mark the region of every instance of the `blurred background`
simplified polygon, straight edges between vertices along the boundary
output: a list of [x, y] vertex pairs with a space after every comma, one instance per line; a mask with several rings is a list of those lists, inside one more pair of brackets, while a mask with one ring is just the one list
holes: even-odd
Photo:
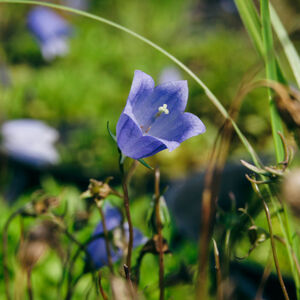
[[[90, 178], [103, 179], [108, 176], [114, 176], [113, 186], [120, 184], [117, 148], [107, 131], [107, 121], [113, 133], [127, 98], [135, 69], [139, 69], [152, 76], [157, 84], [172, 80], [188, 79], [189, 91], [189, 102], [186, 110], [199, 116], [207, 128], [206, 133], [185, 142], [173, 152], [164, 151], [146, 160], [150, 165], [160, 165], [163, 184], [168, 185], [204, 170], [210, 156], [216, 136], [224, 120], [196, 83], [167, 58], [147, 45], [128, 35], [111, 27], [71, 13], [27, 5], [0, 4], [0, 122], [1, 132], [0, 173], [1, 221], [2, 225], [13, 207], [26, 203], [36, 189], [42, 189], [51, 194], [59, 194], [63, 190], [73, 212], [81, 206], [79, 196], [87, 187]], [[175, 56], [195, 72], [228, 110], [235, 97], [239, 88], [254, 79], [264, 77], [263, 64], [251, 43], [232, 0], [153, 0], [149, 1], [129, 0], [64, 0], [52, 2], [84, 10], [116, 22], [150, 39]], [[274, 154], [265, 89], [259, 89], [252, 92], [245, 98], [237, 121], [241, 129], [258, 152], [271, 160]], [[149, 199], [153, 190], [153, 178], [147, 175], [147, 168], [139, 167], [133, 182], [135, 201], [132, 205], [135, 223], [146, 233], [146, 227], [143, 223]], [[299, 23], [296, 17], [300, 9], [297, 1], [279, 1], [274, 1], [295, 43], [299, 47]], [[185, 241], [171, 229], [172, 234], [180, 241], [181, 253], [185, 253], [187, 261], [192, 263], [197, 260], [197, 250], [193, 240], [194, 233], [190, 234], [191, 238]], [[245, 149], [235, 135], [230, 145], [229, 161], [237, 164], [241, 158], [248, 159]], [[51, 257], [43, 263], [43, 271], [47, 265], [52, 271], [43, 276], [54, 286], [57, 268]], [[12, 228], [11, 245], [18, 245], [18, 228]], [[265, 261], [264, 248], [254, 259], [257, 263]], [[175, 255], [175, 260], [169, 262], [169, 270], [176, 269], [180, 264]], [[184, 290], [176, 296], [186, 295], [188, 290]], [[149, 274], [143, 282], [152, 278]], [[90, 233], [92, 226], [84, 231]], [[245, 240], [245, 249], [249, 246]]]

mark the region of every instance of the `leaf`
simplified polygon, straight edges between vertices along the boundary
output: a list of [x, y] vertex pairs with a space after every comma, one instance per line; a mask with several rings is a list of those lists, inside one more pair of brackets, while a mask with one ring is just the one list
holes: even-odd
[[148, 164], [142, 159], [138, 159], [139, 162], [147, 168], [151, 170], [153, 170], [155, 169]]
[[109, 127], [109, 121], [107, 121], [107, 129], [109, 134], [113, 140], [117, 143], [117, 138], [116, 137], [111, 131]]
[[243, 160], [240, 160], [240, 161], [245, 167], [258, 174], [265, 175], [270, 175], [268, 174], [270, 173], [265, 170], [257, 167]]

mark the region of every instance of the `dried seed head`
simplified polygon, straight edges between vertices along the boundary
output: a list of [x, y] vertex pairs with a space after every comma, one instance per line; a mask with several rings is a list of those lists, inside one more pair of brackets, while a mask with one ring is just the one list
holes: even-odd
[[89, 193], [90, 191], [91, 197], [93, 197], [99, 199], [104, 199], [111, 193], [111, 189], [108, 183], [100, 181], [98, 181], [94, 179], [90, 179], [90, 183], [88, 189]]
[[284, 199], [288, 204], [291, 208], [292, 212], [297, 216], [300, 217], [300, 170], [299, 168], [294, 170], [287, 174], [283, 183], [282, 188], [282, 194]]
[[59, 199], [56, 197], [51, 197], [47, 196], [42, 199], [34, 203], [34, 208], [35, 212], [39, 215], [40, 214], [44, 214], [46, 213], [53, 208], [57, 207], [59, 204]]
[[18, 254], [19, 261], [23, 269], [28, 271], [32, 269], [45, 253], [49, 247], [56, 248], [59, 250], [58, 234], [57, 225], [50, 221], [43, 221], [43, 222], [32, 228], [28, 233], [23, 243], [21, 243]]

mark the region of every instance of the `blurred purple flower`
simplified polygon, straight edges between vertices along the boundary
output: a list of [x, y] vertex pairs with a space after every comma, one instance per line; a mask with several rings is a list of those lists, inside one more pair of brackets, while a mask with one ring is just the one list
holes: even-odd
[[[113, 237], [114, 243], [110, 243], [111, 247], [110, 246], [112, 261], [115, 262], [121, 258], [123, 253], [122, 247], [123, 248], [128, 246], [122, 244], [121, 229], [121, 225], [122, 217], [120, 211], [116, 208], [107, 205], [105, 212], [105, 218], [107, 230], [113, 232]], [[92, 261], [89, 265], [92, 269], [98, 269], [108, 264], [108, 260], [107, 255], [105, 241], [104, 237], [100, 237], [88, 244], [87, 250]], [[147, 239], [139, 230], [134, 228], [134, 238], [133, 247], [137, 247], [145, 243]], [[100, 235], [104, 233], [102, 223], [100, 220], [92, 236]], [[124, 227], [127, 239], [129, 238], [129, 232], [128, 223], [124, 223]]]
[[50, 127], [43, 122], [38, 120], [28, 119], [19, 119], [17, 120], [11, 120], [4, 123], [1, 128], [2, 140], [2, 146], [8, 155], [16, 160], [26, 164], [38, 167], [57, 163], [59, 160], [59, 156], [54, 144], [59, 139], [59, 135], [56, 129]]
[[117, 126], [117, 140], [118, 146], [124, 155], [135, 159], [139, 159], [153, 155], [167, 148], [171, 151], [178, 147], [184, 141], [189, 138], [205, 132], [205, 127], [201, 120], [193, 114], [184, 112], [187, 103], [188, 95], [188, 87], [186, 81], [175, 81], [164, 83], [155, 87], [152, 77], [138, 70], [135, 73], [133, 81], [126, 105], [119, 119]]
[[29, 29], [38, 41], [41, 49], [42, 55], [45, 60], [49, 61], [53, 60], [56, 56], [64, 56], [68, 53], [69, 49], [67, 38], [71, 35], [72, 31], [71, 27], [61, 16], [57, 14], [52, 10], [48, 8], [42, 7], [36, 7], [29, 12], [27, 19], [27, 24]]

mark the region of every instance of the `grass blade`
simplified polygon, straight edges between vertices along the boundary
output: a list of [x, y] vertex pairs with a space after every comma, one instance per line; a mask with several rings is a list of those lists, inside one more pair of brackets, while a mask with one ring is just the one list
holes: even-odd
[[[264, 57], [266, 69], [266, 78], [272, 80], [277, 81], [278, 79], [273, 42], [272, 28], [271, 25], [269, 9], [269, 0], [261, 0], [261, 14], [262, 36], [264, 49]], [[284, 160], [284, 148], [281, 140], [277, 132], [283, 132], [283, 128], [272, 94], [271, 90], [268, 90], [269, 104], [270, 108], [271, 124], [274, 144], [275, 148], [277, 163], [278, 163]]]
[[279, 18], [274, 8], [270, 3], [270, 11], [271, 21], [275, 32], [282, 46], [289, 63], [294, 76], [297, 83], [298, 88], [300, 88], [300, 58], [284, 27]]

